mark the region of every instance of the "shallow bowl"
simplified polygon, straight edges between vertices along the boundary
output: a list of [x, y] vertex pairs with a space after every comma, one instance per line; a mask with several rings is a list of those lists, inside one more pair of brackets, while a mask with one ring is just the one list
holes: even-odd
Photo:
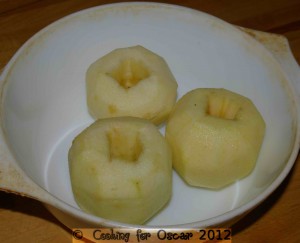
[[[287, 41], [282, 37], [238, 28], [210, 15], [194, 10], [182, 7], [164, 4], [139, 2], [105, 5], [77, 12], [53, 23], [36, 34], [21, 47], [6, 66], [0, 78], [2, 90], [1, 94], [0, 179], [0, 189], [31, 197], [43, 202], [56, 217], [69, 227], [106, 226], [120, 227], [128, 225], [94, 216], [81, 211], [74, 200], [70, 183], [67, 154], [73, 139], [81, 130], [93, 122], [86, 106], [85, 74], [90, 64], [105, 54], [116, 48], [141, 45], [163, 57], [167, 62], [178, 83], [178, 98], [190, 90], [201, 87], [226, 88], [250, 98], [264, 117], [266, 124], [266, 133], [262, 148], [254, 171], [247, 177], [221, 190], [209, 190], [187, 186], [174, 171], [173, 186], [173, 195], [168, 205], [143, 226], [134, 227], [190, 227], [229, 226], [267, 198], [280, 184], [291, 170], [299, 149], [299, 68], [291, 54]], [[165, 128], [161, 127], [162, 134]]]

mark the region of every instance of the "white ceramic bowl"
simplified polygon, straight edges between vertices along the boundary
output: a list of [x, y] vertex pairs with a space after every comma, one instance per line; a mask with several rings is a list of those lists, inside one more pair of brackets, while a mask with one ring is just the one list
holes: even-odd
[[126, 224], [110, 221], [82, 212], [75, 203], [72, 193], [69, 177], [67, 155], [72, 139], [85, 127], [93, 121], [87, 110], [85, 88], [85, 74], [89, 65], [97, 59], [115, 48], [136, 45], [141, 45], [161, 55], [168, 63], [179, 84], [178, 99], [189, 90], [200, 87], [222, 87], [249, 97], [254, 102], [266, 121], [266, 135], [256, 167], [250, 176], [230, 186], [218, 191], [189, 187], [174, 172], [173, 195], [169, 204], [143, 227], [197, 227], [229, 225], [264, 200], [283, 180], [291, 169], [299, 150], [299, 68], [292, 56], [286, 40], [282, 37], [251, 31], [252, 35], [265, 40], [263, 45], [242, 30], [207, 14], [181, 7], [162, 4], [141, 2], [106, 5], [78, 12], [59, 20], [37, 33], [22, 46], [6, 66], [1, 76], [1, 92], [0, 185], [1, 189], [32, 197], [45, 203], [53, 214], [69, 227], [106, 226], [126, 226]]

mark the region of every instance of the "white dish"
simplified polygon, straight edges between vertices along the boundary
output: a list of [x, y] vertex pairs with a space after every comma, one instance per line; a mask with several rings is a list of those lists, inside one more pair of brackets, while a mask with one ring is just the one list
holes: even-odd
[[163, 210], [147, 223], [146, 227], [157, 226], [195, 227], [228, 224], [257, 205], [271, 193], [282, 181], [292, 167], [299, 149], [299, 70], [287, 47], [285, 51], [288, 55], [273, 54], [252, 37], [240, 29], [204, 13], [182, 7], [153, 3], [123, 3], [102, 6], [78, 12], [57, 21], [36, 34], [22, 46], [6, 66], [1, 76], [3, 90], [1, 115], [2, 121], [1, 147], [0, 180], [2, 190], [12, 191], [30, 196], [50, 205], [50, 210], [64, 223], [70, 227], [79, 226], [124, 226], [125, 224], [110, 221], [86, 214], [79, 209], [73, 198], [69, 178], [67, 155], [72, 139], [85, 127], [93, 121], [87, 111], [85, 91], [85, 73], [89, 65], [97, 59], [115, 48], [137, 45], [141, 45], [164, 57], [178, 82], [178, 99], [189, 90], [200, 87], [222, 87], [249, 97], [260, 111], [266, 121], [266, 134], [262, 149], [254, 171], [250, 176], [230, 186], [218, 191], [189, 187], [174, 173], [173, 197], [170, 202]]

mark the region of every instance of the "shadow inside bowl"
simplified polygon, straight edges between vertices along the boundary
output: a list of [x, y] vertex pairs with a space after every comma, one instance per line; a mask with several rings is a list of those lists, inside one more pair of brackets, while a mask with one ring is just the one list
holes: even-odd
[[[232, 226], [233, 237], [236, 235], [242, 234], [250, 227], [255, 227], [254, 224], [261, 221], [262, 222], [264, 221], [264, 217], [271, 211], [272, 211], [274, 207], [282, 197], [284, 193], [287, 189], [291, 180], [295, 175], [295, 171], [297, 166], [296, 163], [293, 168], [288, 175], [276, 190], [264, 201], [252, 211]], [[298, 157], [299, 159], [299, 154]]]

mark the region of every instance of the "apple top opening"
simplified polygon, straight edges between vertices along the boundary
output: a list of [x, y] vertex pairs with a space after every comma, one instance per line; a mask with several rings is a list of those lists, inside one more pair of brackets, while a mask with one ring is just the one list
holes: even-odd
[[210, 95], [208, 98], [206, 110], [206, 114], [212, 116], [219, 118], [230, 120], [236, 120], [237, 115], [239, 110], [240, 110], [240, 105], [226, 97], [222, 97], [214, 95]]
[[119, 83], [122, 87], [126, 89], [130, 88], [134, 86], [142, 80], [147, 78], [151, 75], [148, 69], [142, 61], [140, 60], [135, 59], [131, 58], [127, 58], [120, 61], [119, 65], [113, 70], [109, 73], [107, 74], [109, 75]]
[[108, 140], [109, 148], [109, 161], [112, 161], [116, 159], [119, 159], [123, 161], [132, 162], [136, 162], [138, 159], [143, 150], [143, 147], [141, 142], [140, 137], [138, 132], [132, 133], [116, 128], [113, 128], [108, 131], [106, 135]]

